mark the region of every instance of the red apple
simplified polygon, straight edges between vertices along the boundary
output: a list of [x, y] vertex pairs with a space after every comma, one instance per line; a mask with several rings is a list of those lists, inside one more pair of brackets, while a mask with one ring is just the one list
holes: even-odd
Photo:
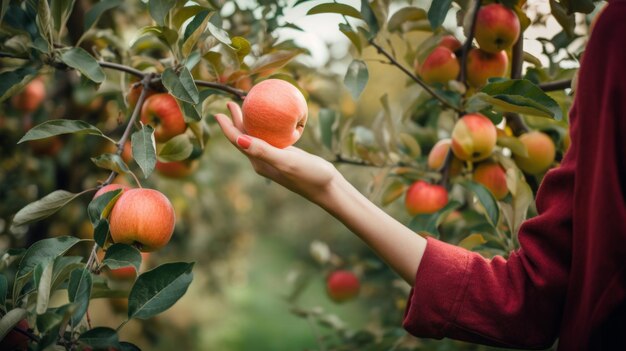
[[455, 80], [460, 71], [460, 65], [454, 53], [449, 48], [442, 46], [438, 46], [427, 56], [423, 63], [418, 65], [419, 70], [419, 74], [424, 81], [428, 84], [440, 83], [444, 84], [451, 80]]
[[467, 79], [470, 86], [475, 87], [481, 87], [486, 84], [488, 79], [494, 77], [504, 77], [507, 71], [508, 61], [508, 57], [505, 51], [502, 50], [493, 54], [480, 49], [474, 48], [469, 51], [467, 59]]
[[[434, 170], [438, 170], [442, 167], [444, 162], [452, 143], [451, 139], [441, 139], [434, 145], [429, 154], [427, 162], [430, 169]], [[463, 165], [461, 161], [453, 155], [452, 162], [450, 166], [450, 175], [453, 176], [460, 174]]]
[[156, 166], [155, 167], [159, 174], [169, 178], [177, 179], [186, 177], [190, 175], [197, 169], [199, 164], [198, 160], [186, 160], [184, 161], [165, 162], [157, 161]]
[[547, 135], [538, 131], [532, 131], [522, 135], [518, 138], [526, 147], [528, 154], [527, 158], [518, 155], [514, 155], [514, 159], [519, 168], [525, 172], [531, 174], [539, 174], [548, 170], [554, 161], [556, 152], [553, 140]]
[[141, 119], [142, 123], [152, 125], [155, 130], [154, 137], [157, 142], [165, 142], [177, 135], [184, 133], [186, 129], [186, 124], [181, 110], [174, 97], [167, 93], [160, 93], [150, 96], [144, 103], [141, 113]]
[[511, 48], [517, 41], [521, 30], [519, 20], [514, 11], [501, 4], [493, 3], [480, 8], [476, 21], [475, 33], [475, 37], [481, 49], [491, 53], [494, 53]]
[[460, 48], [461, 48], [462, 44], [457, 38], [452, 35], [444, 35], [439, 42], [439, 46], [447, 47], [449, 49], [453, 52], [454, 52]]
[[253, 136], [264, 140], [275, 147], [284, 148], [293, 144], [301, 137], [307, 120], [308, 110], [306, 100], [300, 91], [293, 85], [283, 80], [277, 79], [267, 79], [253, 86], [245, 98], [242, 106], [243, 114], [243, 126], [246, 133]]
[[496, 144], [497, 136], [496, 126], [486, 117], [478, 113], [464, 115], [455, 125], [452, 132], [452, 149], [454, 153], [459, 159], [467, 161], [479, 161], [485, 159], [490, 156]]
[[[0, 350], [15, 350], [24, 351], [28, 349], [28, 345], [29, 337], [13, 329], [11, 329], [4, 337], [0, 342]], [[29, 326], [26, 319], [23, 319], [17, 323], [15, 327], [19, 328], [23, 330], [28, 330]]]
[[441, 186], [428, 183], [420, 180], [413, 183], [408, 189], [405, 196], [405, 206], [410, 215], [425, 214], [430, 214], [438, 211], [444, 207], [448, 202], [448, 194], [445, 188]]
[[351, 300], [358, 295], [360, 288], [360, 283], [358, 277], [350, 271], [344, 270], [338, 270], [333, 272], [328, 276], [326, 284], [327, 288], [327, 293], [331, 300], [338, 302], [343, 302]]
[[498, 200], [502, 199], [509, 193], [506, 182], [506, 172], [498, 163], [492, 162], [485, 162], [478, 165], [474, 171], [473, 178], [475, 181], [485, 186], [494, 196]]
[[109, 216], [111, 237], [114, 242], [135, 245], [142, 251], [147, 252], [158, 250], [169, 242], [175, 226], [175, 215], [173, 207], [167, 197], [158, 191], [151, 189], [139, 188], [124, 191], [115, 204]]
[[11, 98], [11, 102], [14, 108], [21, 111], [26, 113], [33, 112], [38, 109], [41, 104], [44, 100], [46, 96], [46, 90], [45, 85], [43, 81], [39, 76], [30, 82], [25, 86], [21, 92]]

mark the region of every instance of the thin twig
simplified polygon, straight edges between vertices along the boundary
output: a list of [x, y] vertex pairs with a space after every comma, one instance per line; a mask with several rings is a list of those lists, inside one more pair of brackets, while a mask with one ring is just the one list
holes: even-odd
[[454, 155], [451, 146], [448, 150], [448, 151], [444, 160], [444, 162], [439, 172], [442, 176], [439, 182], [439, 184], [445, 187], [447, 187], [448, 182], [450, 175], [450, 171], [452, 163], [454, 159]]
[[427, 92], [445, 106], [459, 113], [464, 113], [461, 109], [453, 105], [438, 94], [435, 91], [419, 78], [402, 65], [390, 54], [379, 45], [372, 39], [369, 40], [370, 44], [376, 48], [378, 52], [383, 55], [389, 60], [391, 64], [397, 67], [404, 73], [417, 83]]
[[224, 84], [219, 83], [200, 80], [194, 80], [195, 84], [198, 86], [206, 87], [221, 90], [229, 93], [235, 95], [238, 99], [242, 100], [246, 97], [246, 92], [242, 90], [234, 88]]
[[478, 13], [481, 5], [481, 0], [473, 0], [475, 1], [473, 9], [472, 20], [470, 26], [470, 30], [467, 39], [462, 47], [461, 60], [461, 69], [459, 79], [461, 83], [465, 84], [466, 77], [467, 73], [467, 59], [470, 48], [471, 49], [474, 36], [477, 18]]
[[131, 67], [111, 62], [99, 61], [98, 63], [101, 67], [108, 68], [116, 70], [125, 72], [131, 74], [140, 78], [143, 78], [146, 74], [138, 70]]
[[571, 87], [572, 80], [568, 79], [564, 79], [566, 80], [560, 80], [549, 82], [539, 84], [539, 87], [545, 92], [555, 91], [559, 90], [563, 90]]
[[364, 161], [365, 160], [360, 160], [348, 159], [341, 155], [337, 153], [334, 160], [330, 160], [330, 162], [335, 163], [345, 164], [357, 166], [377, 168], [385, 168], [390, 167], [394, 168], [401, 167], [408, 167], [411, 166], [405, 163], [401, 162], [391, 164], [385, 164], [379, 165]]
[[14, 326], [13, 329], [15, 331], [25, 336], [26, 336], [33, 341], [38, 342], [40, 341], [40, 338], [36, 335], [25, 329], [21, 328], [17, 326]]

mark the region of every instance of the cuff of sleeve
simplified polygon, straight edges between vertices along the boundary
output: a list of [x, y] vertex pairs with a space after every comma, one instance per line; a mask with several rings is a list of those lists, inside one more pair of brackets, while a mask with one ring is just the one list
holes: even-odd
[[425, 251], [417, 271], [415, 283], [410, 293], [404, 315], [403, 326], [408, 332], [415, 336], [442, 339], [445, 335], [449, 324], [455, 320], [467, 286], [469, 276], [468, 272], [469, 252], [462, 248], [428, 237]]

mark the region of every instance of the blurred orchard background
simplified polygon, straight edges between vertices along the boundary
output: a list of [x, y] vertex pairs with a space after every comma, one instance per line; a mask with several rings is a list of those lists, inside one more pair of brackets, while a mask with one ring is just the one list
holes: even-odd
[[[169, 309], [146, 320], [132, 319], [119, 331], [119, 340], [129, 341], [144, 350], [474, 350], [489, 348], [448, 340], [439, 341], [411, 338], [400, 326], [410, 287], [343, 226], [318, 207], [255, 174], [248, 162], [222, 135], [211, 115], [226, 111], [226, 101], [242, 101], [220, 85], [247, 91], [252, 84], [268, 77], [284, 79], [298, 86], [308, 99], [309, 121], [298, 147], [334, 162], [347, 179], [395, 218], [417, 229], [434, 228], [406, 211], [402, 195], [414, 179], [440, 182], [441, 176], [426, 167], [427, 154], [437, 140], [449, 137], [455, 118], [429, 97], [415, 81], [367, 42], [371, 37], [413, 74], [416, 56], [423, 55], [434, 39], [448, 33], [465, 43], [475, 1], [314, 1], [272, 0], [248, 1], [104, 1], [82, 0], [59, 2], [3, 0], [2, 5], [0, 74], [3, 97], [0, 112], [0, 270], [9, 291], [20, 259], [27, 248], [41, 239], [71, 236], [88, 240], [73, 246], [67, 255], [89, 257], [95, 233], [87, 211], [92, 195], [79, 196], [45, 219], [17, 226], [12, 221], [17, 211], [60, 188], [76, 194], [106, 181], [116, 162], [93, 164], [92, 159], [118, 150], [110, 140], [86, 133], [65, 133], [18, 144], [25, 133], [38, 124], [55, 119], [83, 120], [118, 141], [132, 113], [126, 97], [132, 84], [141, 80], [123, 71], [105, 68], [106, 79], [94, 79], [90, 59], [77, 63], [65, 56], [67, 48], [80, 47], [96, 61], [116, 62], [144, 72], [162, 73], [169, 67], [183, 64], [197, 81], [212, 82], [217, 86], [197, 84], [199, 90], [209, 87], [201, 106], [200, 119], [187, 117], [189, 139], [177, 148], [194, 170], [169, 176], [157, 170], [147, 178], [135, 162], [127, 162], [144, 187], [158, 189], [170, 199], [176, 212], [176, 227], [169, 245], [143, 259], [141, 272], [170, 261], [195, 262], [192, 281], [184, 295]], [[523, 25], [523, 79], [537, 85], [558, 82], [560, 89], [543, 88], [555, 104], [562, 116], [532, 117], [539, 108], [517, 100], [499, 110], [496, 102], [490, 117], [505, 133], [498, 143], [504, 169], [516, 169], [506, 175], [524, 183], [532, 193], [520, 216], [535, 215], [532, 199], [543, 174], [522, 174], [511, 161], [511, 151], [521, 148], [517, 136], [530, 129], [541, 130], [551, 137], [556, 149], [555, 167], [567, 148], [567, 114], [573, 95], [570, 85], [586, 42], [590, 22], [602, 4], [583, 1], [509, 1], [502, 2], [527, 17]], [[482, 218], [484, 210], [506, 211], [501, 203], [478, 191], [479, 204], [450, 181], [448, 188], [457, 202], [434, 215], [436, 236], [492, 256], [516, 247], [514, 230], [498, 220], [507, 245], [490, 244], [491, 240]], [[127, 319], [127, 299], [115, 297], [92, 298], [89, 305], [89, 325], [116, 328]], [[341, 303], [333, 302], [326, 294], [326, 276], [335, 269], [347, 269], [358, 275], [361, 286], [357, 298]], [[24, 85], [36, 77], [45, 85], [45, 98], [33, 111], [17, 107], [14, 96]], [[439, 84], [436, 89], [460, 107], [479, 87]], [[68, 304], [67, 282], [61, 282], [59, 289], [50, 293], [44, 310]], [[29, 329], [37, 335], [44, 324], [32, 303], [27, 305]], [[527, 124], [521, 132], [501, 121], [507, 108]], [[189, 47], [184, 47], [190, 25], [201, 29]], [[136, 186], [130, 174], [120, 174], [113, 182]], [[502, 203], [516, 204], [516, 197], [509, 195]], [[178, 99], [181, 92], [164, 83]], [[55, 21], [46, 23], [46, 7]], [[108, 284], [112, 290], [122, 287], [112, 280]], [[11, 309], [3, 306], [2, 316]]]

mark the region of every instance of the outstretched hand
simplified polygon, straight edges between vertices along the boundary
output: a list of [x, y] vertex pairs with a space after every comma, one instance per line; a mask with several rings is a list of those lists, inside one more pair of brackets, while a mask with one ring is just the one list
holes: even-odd
[[292, 146], [282, 149], [277, 148], [260, 139], [245, 134], [243, 127], [243, 118], [241, 108], [235, 102], [228, 102], [227, 106], [230, 111], [232, 120], [223, 114], [216, 114], [215, 117], [223, 132], [230, 142], [246, 155], [257, 173], [280, 184], [290, 190], [297, 193], [314, 202], [320, 204], [324, 195], [328, 193], [333, 182], [342, 176], [330, 162]]

